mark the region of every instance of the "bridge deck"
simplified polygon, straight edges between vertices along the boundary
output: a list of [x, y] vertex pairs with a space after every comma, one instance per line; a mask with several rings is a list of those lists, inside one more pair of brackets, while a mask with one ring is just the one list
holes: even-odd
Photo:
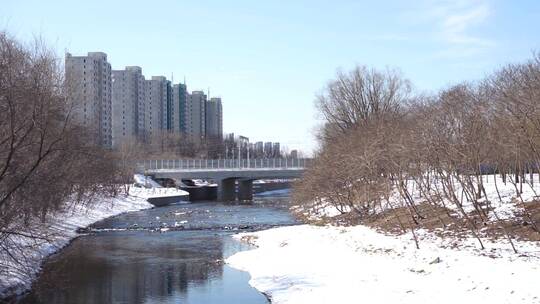
[[181, 159], [177, 160], [150, 160], [139, 162], [137, 165], [140, 171], [147, 171], [166, 170], [177, 172], [183, 171], [185, 172], [189, 172], [197, 170], [207, 171], [211, 170], [216, 171], [245, 170], [303, 170], [311, 164], [311, 159], [248, 159], [241, 160], [219, 159]]
[[237, 198], [243, 200], [248, 200], [252, 198], [252, 181], [256, 179], [267, 179], [298, 178], [302, 176], [306, 167], [310, 165], [312, 159], [262, 159], [240, 160], [219, 160], [196, 159], [194, 160], [156, 160], [146, 161], [138, 163], [138, 169], [146, 174], [152, 174], [159, 178], [186, 179], [207, 179], [216, 181], [218, 185], [218, 199], [225, 201], [234, 200], [236, 196], [235, 191], [235, 180], [238, 181], [238, 191]]
[[249, 171], [255, 172], [262, 171], [288, 171], [293, 170], [304, 171], [306, 168], [295, 167], [293, 168], [218, 168], [191, 168], [187, 168], [167, 169], [169, 168], [161, 169], [146, 169], [147, 172], [159, 172], [164, 173], [185, 172], [235, 172], [240, 171], [244, 172]]

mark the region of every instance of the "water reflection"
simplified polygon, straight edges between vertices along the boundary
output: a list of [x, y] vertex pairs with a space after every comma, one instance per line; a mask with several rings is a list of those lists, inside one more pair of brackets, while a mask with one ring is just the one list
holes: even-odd
[[[79, 238], [57, 255], [50, 258], [32, 292], [19, 303], [267, 303], [267, 299], [248, 284], [249, 278], [248, 274], [223, 265], [223, 259], [238, 251], [247, 249], [247, 245], [239, 243], [231, 239], [231, 232], [218, 230], [170, 231], [163, 233], [147, 230], [104, 232]], [[291, 224], [292, 220], [285, 209], [262, 204], [257, 206], [234, 206], [235, 216], [227, 215], [216, 221], [216, 212], [206, 212], [208, 221], [222, 225], [232, 225], [234, 220], [250, 218], [258, 224], [270, 224], [274, 221], [284, 223], [286, 217]], [[156, 211], [162, 215], [184, 212], [186, 208], [208, 210], [211, 206], [202, 204], [195, 206], [179, 206], [142, 212], [135, 215], [126, 215], [130, 222], [137, 221], [148, 223], [149, 218], [156, 218]], [[207, 225], [205, 218], [201, 217], [199, 212], [190, 212], [198, 216], [187, 219], [199, 225]], [[111, 225], [123, 222], [121, 217], [109, 221]], [[224, 210], [224, 205], [219, 205], [215, 210]], [[101, 227], [108, 227], [101, 222]]]

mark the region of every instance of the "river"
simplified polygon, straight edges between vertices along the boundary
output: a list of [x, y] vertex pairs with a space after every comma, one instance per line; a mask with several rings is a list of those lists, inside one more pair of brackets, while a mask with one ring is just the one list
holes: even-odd
[[249, 249], [248, 245], [233, 240], [231, 236], [240, 231], [253, 231], [275, 226], [290, 225], [296, 223], [288, 211], [289, 197], [257, 197], [250, 203], [201, 202], [175, 205], [128, 213], [104, 220], [91, 226], [88, 234], [76, 239], [68, 246], [48, 259], [39, 278], [28, 295], [18, 303], [70, 303], [232, 303], [268, 303], [267, 298], [249, 285], [249, 274], [224, 265], [223, 260], [236, 252]]

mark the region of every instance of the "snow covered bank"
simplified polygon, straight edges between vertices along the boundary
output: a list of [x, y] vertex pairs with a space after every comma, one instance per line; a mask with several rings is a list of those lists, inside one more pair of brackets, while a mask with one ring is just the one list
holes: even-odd
[[131, 187], [129, 191], [130, 196], [146, 199], [151, 198], [165, 197], [176, 196], [189, 196], [189, 193], [186, 191], [174, 188], [166, 188], [162, 187], [158, 188], [157, 187], [149, 188], [135, 187]]
[[70, 207], [63, 211], [48, 215], [46, 223], [42, 224], [41, 233], [50, 235], [53, 242], [35, 242], [23, 237], [18, 239], [19, 245], [23, 249], [18, 260], [26, 259], [25, 267], [28, 273], [22, 275], [18, 270], [20, 266], [15, 265], [14, 262], [3, 258], [2, 265], [7, 267], [7, 271], [0, 273], [0, 299], [15, 294], [19, 294], [30, 288], [32, 282], [36, 277], [40, 269], [40, 265], [45, 258], [68, 244], [71, 240], [77, 236], [76, 229], [85, 227], [100, 220], [126, 212], [140, 210], [154, 207], [146, 199], [132, 196], [120, 196], [116, 198], [108, 198], [98, 202], [84, 206], [79, 205]]
[[[512, 177], [507, 177], [506, 181], [499, 175], [485, 175], [481, 177], [483, 187], [486, 195], [476, 201], [477, 205], [482, 203], [491, 221], [497, 221], [497, 218], [502, 219], [512, 219], [522, 214], [524, 206], [528, 203], [540, 199], [540, 174], [526, 175], [523, 185], [512, 183]], [[424, 190], [426, 193], [419, 192], [419, 185], [413, 180], [409, 180], [405, 181], [412, 203], [418, 205], [425, 202], [427, 193], [439, 206], [447, 208], [457, 217], [461, 217], [459, 210], [455, 203], [450, 200], [445, 196], [439, 197], [448, 190], [442, 185], [441, 180], [432, 179], [429, 190]], [[290, 209], [298, 215], [304, 217], [308, 220], [315, 221], [322, 219], [327, 219], [335, 217], [343, 213], [347, 213], [351, 211], [350, 206], [342, 205], [331, 204], [329, 199], [324, 198], [310, 204], [305, 204], [298, 206], [294, 206]], [[386, 210], [406, 206], [406, 203], [400, 195], [398, 190], [394, 188], [390, 193], [388, 203], [381, 196], [381, 209]], [[460, 198], [460, 203], [464, 211], [470, 214], [476, 211], [474, 203], [463, 195], [463, 188], [460, 183], [454, 182], [452, 186], [455, 197]], [[521, 189], [523, 193], [516, 195], [517, 189]]]
[[150, 177], [139, 174], [134, 175], [135, 184], [131, 188], [130, 186], [129, 195], [132, 196], [146, 199], [151, 198], [156, 198], [174, 196], [189, 196], [189, 192], [175, 188], [169, 187], [163, 187], [157, 182]]
[[144, 174], [134, 174], [134, 179], [135, 183], [144, 187], [149, 188], [162, 188], [162, 187], [158, 182], [154, 181], [151, 177], [143, 175]]
[[236, 253], [225, 261], [233, 267], [247, 271], [251, 274], [250, 284], [271, 297], [273, 303], [453, 303], [540, 303], [540, 294], [536, 279], [540, 274], [540, 244], [536, 242], [517, 242], [520, 251], [519, 255], [514, 254], [507, 242], [485, 240], [486, 250], [479, 250], [474, 240], [463, 240], [441, 239], [423, 230], [417, 231], [421, 239], [421, 249], [417, 250], [410, 234], [398, 236], [387, 236], [365, 226], [346, 227], [320, 226], [304, 225], [278, 228], [254, 233], [240, 234], [234, 237], [256, 244], [258, 249]]

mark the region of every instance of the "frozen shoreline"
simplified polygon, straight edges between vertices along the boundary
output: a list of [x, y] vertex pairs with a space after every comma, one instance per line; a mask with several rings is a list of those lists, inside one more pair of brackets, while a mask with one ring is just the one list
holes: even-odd
[[[254, 243], [259, 248], [238, 253], [225, 260], [231, 266], [251, 273], [250, 285], [271, 297], [273, 303], [424, 303], [540, 303], [540, 292], [535, 281], [540, 273], [540, 244], [536, 242], [516, 242], [520, 254], [514, 254], [508, 242], [485, 240], [486, 250], [480, 250], [473, 239], [463, 240], [441, 239], [426, 231], [419, 230], [420, 250], [416, 249], [410, 234], [395, 236], [385, 235], [365, 226], [345, 227], [303, 225], [277, 228], [253, 233], [238, 234], [235, 238]], [[453, 248], [459, 242], [459, 249]]]
[[[43, 226], [43, 230], [54, 235], [52, 242], [37, 244], [32, 248], [28, 247], [24, 255], [27, 257], [30, 271], [27, 275], [21, 275], [16, 272], [15, 265], [9, 265], [8, 270], [4, 273], [0, 274], [0, 300], [4, 298], [21, 294], [30, 289], [32, 283], [37, 277], [41, 269], [42, 262], [49, 256], [57, 252], [67, 245], [75, 238], [79, 236], [76, 232], [78, 228], [83, 228], [101, 220], [127, 212], [148, 209], [154, 207], [152, 204], [148, 203], [144, 197], [126, 196], [119, 196], [115, 198], [107, 198], [97, 202], [84, 206], [76, 206], [49, 216], [47, 221]], [[21, 243], [27, 242], [27, 240], [21, 239]]]

